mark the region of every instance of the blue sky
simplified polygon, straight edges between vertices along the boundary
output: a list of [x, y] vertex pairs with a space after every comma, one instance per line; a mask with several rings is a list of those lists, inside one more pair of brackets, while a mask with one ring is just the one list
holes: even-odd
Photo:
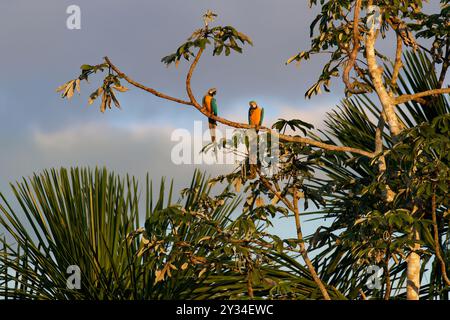
[[[129, 168], [119, 164], [107, 154], [108, 147], [131, 148], [136, 141], [125, 137], [144, 125], [148, 131], [148, 150], [162, 144], [166, 148], [165, 134], [159, 130], [178, 128], [192, 128], [194, 120], [205, 120], [192, 109], [164, 101], [134, 89], [121, 96], [122, 109], [100, 114], [95, 106], [87, 107], [87, 95], [96, 88], [94, 78], [91, 86], [82, 85], [82, 97], [75, 97], [71, 102], [63, 101], [55, 91], [56, 87], [77, 75], [80, 65], [100, 63], [103, 56], [108, 55], [120, 68], [140, 81], [170, 94], [184, 98], [184, 78], [187, 66], [166, 68], [159, 59], [171, 52], [189, 36], [192, 31], [201, 26], [201, 16], [208, 7], [219, 13], [218, 23], [231, 24], [251, 36], [256, 46], [247, 48], [243, 55], [214, 58], [209, 54], [205, 55], [193, 80], [193, 87], [199, 98], [210, 87], [217, 86], [220, 114], [230, 118], [245, 121], [248, 101], [254, 99], [265, 107], [268, 119], [275, 119], [284, 114], [317, 113], [319, 107], [322, 112], [337, 101], [336, 97], [326, 96], [310, 101], [303, 100], [303, 92], [312, 81], [315, 70], [314, 65], [298, 68], [283, 65], [285, 60], [307, 44], [308, 20], [299, 17], [305, 15], [307, 6], [299, 1], [282, 1], [275, 4], [271, 1], [127, 1], [125, 6], [124, 1], [1, 1], [0, 8], [1, 81], [0, 86], [0, 139], [2, 147], [0, 177], [3, 182], [45, 167], [56, 165], [79, 164], [82, 159], [88, 163], [107, 164], [120, 170]], [[66, 26], [66, 7], [71, 4], [80, 5], [82, 14], [82, 30], [68, 30]], [[137, 160], [151, 155], [136, 156], [130, 149], [127, 153], [139, 163], [139, 169], [131, 170], [138, 174], [151, 169], [150, 159]], [[72, 147], [56, 138], [71, 135], [81, 137], [70, 141]], [[99, 133], [86, 140], [82, 137], [90, 130]], [[171, 173], [171, 169], [160, 168], [159, 173]], [[127, 160], [127, 155], [117, 155], [117, 160]], [[111, 133], [120, 137], [107, 139]]]
[[[194, 166], [176, 166], [170, 162], [170, 152], [175, 143], [170, 141], [170, 133], [177, 128], [192, 130], [194, 120], [206, 120], [194, 109], [164, 101], [133, 88], [121, 97], [122, 110], [117, 109], [101, 114], [96, 104], [88, 107], [86, 98], [96, 87], [100, 78], [93, 78], [90, 86], [83, 84], [81, 96], [76, 96], [69, 102], [61, 99], [55, 88], [76, 76], [81, 65], [100, 63], [103, 56], [108, 55], [117, 66], [137, 80], [171, 95], [185, 98], [184, 81], [187, 66], [166, 68], [160, 61], [162, 57], [174, 51], [193, 31], [202, 26], [201, 16], [209, 8], [219, 14], [217, 24], [232, 25], [252, 38], [255, 46], [246, 48], [243, 55], [235, 54], [229, 57], [212, 57], [210, 51], [203, 57], [193, 80], [193, 88], [199, 100], [209, 87], [218, 87], [219, 112], [223, 117], [245, 122], [249, 100], [255, 100], [266, 109], [266, 125], [278, 118], [300, 118], [319, 126], [327, 111], [336, 105], [343, 96], [342, 86], [338, 83], [332, 86], [333, 93], [306, 100], [302, 96], [320, 73], [322, 60], [317, 59], [300, 67], [285, 66], [284, 62], [292, 55], [309, 46], [309, 26], [315, 11], [308, 8], [307, 1], [291, 0], [154, 0], [148, 1], [124, 0], [42, 0], [38, 1], [8, 0], [0, 3], [0, 191], [7, 191], [7, 183], [45, 168], [65, 166], [105, 166], [120, 173], [127, 172], [143, 178], [148, 171], [155, 180], [164, 175], [175, 179], [178, 187], [184, 186], [190, 179]], [[81, 7], [81, 30], [67, 30], [66, 25], [66, 8], [73, 3]], [[199, 166], [213, 174], [226, 172], [229, 168], [221, 166]], [[380, 45], [387, 53], [392, 52], [390, 43]]]

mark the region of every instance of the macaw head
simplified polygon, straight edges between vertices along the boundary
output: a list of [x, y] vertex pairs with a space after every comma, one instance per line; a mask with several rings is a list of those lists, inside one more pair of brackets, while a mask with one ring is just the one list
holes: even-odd
[[212, 96], [216, 95], [217, 90], [216, 88], [212, 88], [208, 90], [208, 95]]
[[258, 106], [256, 102], [257, 101], [250, 101], [249, 104], [250, 107], [253, 108], [257, 108]]

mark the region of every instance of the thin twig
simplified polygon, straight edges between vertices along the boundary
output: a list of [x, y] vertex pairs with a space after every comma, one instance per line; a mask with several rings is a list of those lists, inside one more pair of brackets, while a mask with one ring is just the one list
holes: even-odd
[[435, 190], [433, 190], [432, 199], [432, 205], [431, 205], [433, 229], [434, 233], [435, 251], [436, 258], [437, 258], [439, 262], [441, 267], [441, 271], [443, 279], [447, 286], [450, 286], [450, 279], [448, 278], [446, 270], [447, 270], [445, 261], [442, 256], [441, 253], [441, 249], [439, 237], [439, 233], [436, 214], [437, 207], [436, 204], [436, 195]]
[[355, 89], [355, 82], [350, 82], [350, 72], [354, 67], [356, 62], [360, 47], [359, 19], [360, 12], [361, 8], [361, 4], [362, 0], [357, 0], [355, 6], [354, 12], [353, 31], [353, 48], [350, 54], [343, 72], [343, 76], [342, 78], [347, 90], [353, 94], [360, 94], [368, 92], [363, 89]]
[[111, 61], [108, 57], [104, 58], [107, 64], [117, 73], [119, 77], [124, 79], [130, 84], [134, 86], [150, 93], [158, 97], [168, 100], [176, 102], [180, 104], [189, 105], [193, 105], [192, 103], [181, 99], [175, 98], [160, 92], [152, 88], [146, 86], [136, 81], [135, 81], [125, 74], [118, 69]]
[[323, 283], [319, 277], [308, 255], [304, 242], [301, 226], [300, 217], [299, 215], [298, 204], [297, 190], [294, 186], [293, 197], [293, 203], [289, 202], [289, 200], [274, 188], [270, 182], [266, 178], [260, 174], [260, 180], [267, 189], [275, 196], [279, 199], [294, 213], [296, 225], [297, 238], [299, 241], [300, 253], [307, 266], [308, 269], [315, 282], [319, 288], [325, 300], [331, 300], [331, 299]]

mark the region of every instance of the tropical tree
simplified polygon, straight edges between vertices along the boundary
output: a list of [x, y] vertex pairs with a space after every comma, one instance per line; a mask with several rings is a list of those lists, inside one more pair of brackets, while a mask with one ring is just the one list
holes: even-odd
[[[449, 270], [448, 239], [448, 191], [450, 166], [448, 150], [450, 143], [448, 131], [450, 106], [448, 99], [441, 96], [425, 103], [413, 102], [406, 104], [404, 109], [399, 109], [398, 116], [404, 129], [397, 142], [393, 141], [386, 128], [382, 128], [384, 152], [389, 170], [381, 173], [373, 168], [370, 160], [340, 153], [324, 157], [319, 170], [326, 174], [326, 179], [315, 180], [317, 189], [327, 195], [324, 208], [315, 213], [333, 221], [330, 227], [320, 229], [309, 238], [312, 247], [318, 250], [317, 261], [322, 279], [330, 285], [334, 285], [350, 298], [356, 298], [366, 290], [366, 283], [371, 274], [367, 272], [368, 267], [377, 266], [383, 270], [380, 286], [371, 291], [372, 297], [388, 299], [392, 296], [404, 299], [407, 276], [407, 257], [416, 244], [411, 237], [411, 228], [416, 229], [420, 237], [421, 276], [426, 272], [431, 280], [420, 289], [420, 295], [425, 298], [448, 299], [449, 283], [447, 274]], [[327, 143], [345, 144], [369, 150], [375, 145], [374, 133], [379, 129], [374, 119], [380, 116], [381, 111], [368, 95], [344, 100], [338, 109], [328, 114], [326, 130], [322, 132]], [[432, 58], [423, 52], [405, 54], [405, 68], [399, 76], [399, 91], [409, 94], [424, 90], [431, 90], [440, 85]], [[384, 191], [387, 184], [395, 193], [394, 201], [386, 201]]]
[[[226, 187], [215, 196], [210, 195], [212, 188], [204, 174], [195, 173], [190, 186], [182, 192], [180, 200], [173, 200], [173, 182], [167, 191], [164, 178], [158, 190], [154, 190], [153, 184], [147, 179], [143, 203], [139, 202], [140, 190], [136, 179], [131, 177], [122, 178], [103, 169], [78, 169], [45, 171], [12, 186], [20, 210], [12, 206], [1, 193], [0, 224], [7, 232], [1, 242], [0, 284], [2, 297], [9, 299], [192, 299], [277, 297], [314, 298], [319, 291], [307, 270], [295, 261], [295, 257], [284, 248], [282, 243], [274, 246], [259, 219], [250, 219], [249, 215], [235, 215], [240, 199]], [[80, 271], [79, 287], [72, 282], [71, 272]], [[331, 292], [334, 298], [341, 297], [336, 290]], [[145, 215], [139, 214], [143, 206]], [[140, 222], [144, 218], [146, 224]]]
[[[377, 188], [382, 187], [383, 202], [394, 210], [406, 208], [396, 208], [396, 201], [402, 188], [397, 187], [397, 181], [388, 179], [399, 169], [389, 159], [392, 149], [406, 137], [404, 119], [409, 105], [425, 105], [434, 109], [435, 102], [441, 95], [450, 93], [450, 89], [444, 86], [450, 58], [449, 21], [448, 17], [450, 5], [448, 0], [441, 0], [441, 11], [427, 15], [423, 10], [423, 0], [386, 1], [382, 0], [309, 0], [310, 6], [320, 6], [320, 12], [311, 24], [311, 48], [292, 56], [287, 62], [299, 62], [310, 59], [315, 54], [326, 54], [329, 58], [318, 80], [306, 93], [307, 98], [319, 93], [323, 89], [328, 92], [331, 79], [341, 76], [346, 95], [358, 95], [371, 94], [376, 97], [377, 112], [372, 112], [376, 125], [365, 131], [354, 133], [358, 136], [371, 134], [373, 141], [368, 145], [361, 143], [357, 145], [352, 141], [340, 144], [324, 140], [317, 136], [280, 133], [277, 129], [285, 127], [309, 129], [308, 123], [280, 121], [274, 128], [258, 127], [259, 131], [269, 133], [282, 142], [280, 149], [287, 155], [280, 174], [270, 181], [260, 174], [257, 183], [267, 189], [263, 193], [281, 201], [294, 216], [297, 229], [297, 247], [317, 285], [321, 290], [323, 298], [330, 299], [323, 282], [318, 276], [305, 247], [299, 218], [298, 197], [307, 194], [311, 200], [319, 202], [320, 198], [304, 183], [311, 176], [311, 167], [318, 163], [324, 152], [340, 152], [345, 157], [350, 157], [355, 161], [363, 161], [373, 174], [385, 180]], [[71, 98], [75, 91], [80, 91], [80, 83], [94, 73], [105, 72], [103, 84], [90, 95], [90, 103], [101, 96], [100, 109], [102, 113], [113, 105], [120, 106], [116, 93], [129, 90], [120, 83], [125, 82], [158, 97], [184, 105], [193, 107], [207, 117], [225, 125], [240, 129], [255, 129], [250, 125], [233, 121], [209, 114], [198, 102], [191, 88], [191, 82], [195, 69], [205, 51], [211, 46], [213, 55], [230, 54], [234, 51], [241, 54], [243, 45], [253, 43], [248, 36], [230, 26], [212, 26], [216, 15], [209, 11], [203, 16], [204, 26], [196, 31], [173, 53], [163, 58], [162, 62], [176, 65], [183, 60], [192, 60], [186, 79], [187, 100], [170, 96], [138, 82], [123, 72], [107, 57], [99, 65], [83, 65], [81, 74], [58, 88], [63, 97]], [[406, 48], [420, 49], [429, 53], [435, 65], [441, 65], [440, 70], [434, 69], [438, 82], [432, 87], [418, 87], [412, 92], [407, 85], [400, 91], [400, 75], [404, 63], [402, 58]], [[406, 255], [406, 291], [408, 299], [419, 299], [422, 236], [418, 226], [413, 223], [408, 225], [408, 244], [411, 249]], [[392, 63], [392, 68], [389, 72], [381, 65], [391, 60], [376, 49], [377, 42], [389, 33], [394, 34], [396, 51]], [[419, 207], [407, 208], [410, 221]], [[362, 104], [366, 112], [370, 112], [370, 106]]]

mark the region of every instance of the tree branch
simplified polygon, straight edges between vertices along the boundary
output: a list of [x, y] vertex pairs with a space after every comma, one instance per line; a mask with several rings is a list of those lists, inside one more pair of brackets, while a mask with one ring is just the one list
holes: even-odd
[[435, 253], [436, 257], [440, 264], [441, 268], [442, 277], [447, 286], [450, 286], [450, 280], [447, 275], [446, 269], [446, 264], [441, 254], [441, 247], [439, 237], [439, 233], [436, 214], [436, 193], [435, 188], [436, 190], [435, 186], [433, 191], [432, 198], [432, 203], [431, 207], [432, 212], [433, 234], [435, 245]]
[[394, 99], [394, 103], [397, 105], [405, 103], [412, 100], [417, 100], [423, 97], [425, 97], [433, 95], [446, 94], [450, 93], [450, 88], [442, 88], [440, 89], [434, 89], [414, 94], [408, 94], [399, 96]]
[[392, 136], [395, 138], [399, 135], [401, 131], [398, 118], [395, 112], [395, 104], [393, 103], [393, 99], [387, 90], [383, 82], [383, 68], [380, 67], [377, 62], [375, 46], [376, 40], [378, 36], [378, 30], [376, 30], [375, 26], [372, 26], [367, 35], [365, 40], [366, 50], [366, 58], [368, 65], [369, 73], [378, 97], [381, 103], [386, 117], [386, 121], [388, 122]]
[[191, 103], [195, 107], [200, 110], [203, 108], [196, 100], [191, 88], [191, 79], [194, 71], [203, 52], [203, 49], [200, 48], [188, 72], [186, 80], [186, 90]]
[[279, 192], [275, 189], [274, 189], [272, 185], [264, 176], [260, 174], [260, 180], [266, 188], [280, 200], [284, 203], [289, 210], [294, 211], [294, 208], [292, 204]]
[[[189, 70], [186, 80], [186, 90], [189, 97], [190, 101], [183, 100], [169, 96], [154, 89], [146, 86], [132, 79], [114, 65], [108, 57], [104, 58], [107, 64], [117, 73], [119, 77], [125, 79], [130, 84], [138, 88], [148, 92], [158, 97], [185, 105], [193, 106], [203, 114], [203, 115], [227, 126], [239, 129], [255, 129], [255, 126], [243, 123], [236, 122], [210, 114], [197, 102], [191, 88], [191, 81], [193, 73], [197, 65], [203, 51], [200, 49]], [[374, 157], [375, 153], [366, 151], [361, 149], [343, 146], [338, 146], [329, 144], [308, 138], [296, 136], [292, 136], [281, 134], [267, 127], [260, 127], [259, 130], [268, 132], [276, 136], [282, 141], [307, 144], [312, 146], [331, 151], [348, 152], [361, 155], [370, 158]]]
[[[378, 170], [380, 174], [384, 174], [387, 168], [386, 163], [385, 155], [381, 155], [383, 151], [383, 130], [385, 126], [386, 121], [384, 112], [382, 110], [380, 116], [376, 130], [375, 137], [375, 154], [380, 155], [378, 159]], [[395, 194], [392, 190], [388, 184], [386, 184], [384, 192], [384, 196], [387, 202], [391, 202], [395, 199]]]
[[361, 7], [362, 0], [357, 0], [355, 6], [354, 12], [353, 31], [353, 48], [350, 54], [349, 53], [349, 58], [344, 69], [343, 74], [343, 81], [346, 87], [347, 91], [353, 94], [360, 94], [368, 92], [362, 89], [355, 89], [355, 83], [350, 81], [350, 71], [354, 68], [357, 57], [360, 47], [359, 19]]
[[367, 300], [367, 296], [366, 295], [362, 289], [359, 289], [359, 292], [363, 300]]
[[189, 105], [193, 105], [192, 102], [185, 101], [181, 99], [175, 98], [160, 92], [152, 88], [146, 86], [136, 81], [135, 81], [125, 74], [118, 69], [111, 61], [108, 57], [104, 57], [105, 62], [117, 73], [119, 77], [124, 79], [130, 84], [138, 88], [148, 92], [160, 98], [176, 102], [180, 104]]
[[391, 293], [392, 287], [390, 276], [389, 259], [383, 266], [384, 273], [386, 274], [386, 287], [384, 296], [384, 300], [390, 300]]
[[309, 258], [305, 245], [303, 237], [298, 206], [298, 200], [297, 189], [294, 185], [293, 190], [293, 199], [294, 213], [296, 225], [297, 235], [298, 241], [299, 239], [300, 252], [314, 280], [318, 286], [325, 300], [331, 300], [327, 290], [319, 277], [314, 267], [314, 266]]
[[443, 84], [444, 83], [448, 68], [450, 67], [450, 37], [447, 37], [446, 46], [446, 51], [443, 63], [440, 74], [438, 82], [438, 88], [442, 88]]
[[260, 130], [266, 130], [274, 135], [279, 137], [279, 140], [287, 142], [291, 142], [302, 143], [320, 148], [325, 150], [343, 152], [348, 152], [357, 154], [365, 156], [369, 158], [375, 157], [375, 153], [362, 150], [362, 149], [355, 148], [343, 146], [338, 146], [327, 144], [322, 142], [307, 138], [296, 136], [291, 136], [278, 133], [270, 129], [261, 126]]
[[397, 32], [397, 39], [396, 54], [393, 72], [391, 82], [391, 86], [396, 89], [397, 85], [398, 78], [401, 68], [403, 67], [402, 58], [403, 41], [401, 36]]
[[380, 117], [377, 126], [375, 134], [375, 153], [379, 154], [379, 153], [383, 152], [383, 130], [385, 126], [385, 115], [383, 111], [380, 113]]
[[[390, 300], [392, 288], [392, 285], [390, 273], [390, 268], [389, 264], [391, 256], [390, 248], [391, 244], [391, 239], [390, 237], [386, 244], [386, 251], [383, 268], [386, 280], [386, 285], [384, 297], [384, 300]], [[389, 230], [390, 235], [392, 232], [392, 230]]]
[[254, 292], [252, 282], [251, 270], [250, 269], [247, 275], [247, 292], [248, 296], [250, 299], [254, 299]]
[[319, 288], [325, 300], [331, 300], [331, 299], [323, 283], [319, 277], [308, 255], [304, 242], [301, 226], [299, 213], [298, 206], [298, 201], [297, 190], [294, 185], [293, 192], [293, 201], [292, 203], [284, 196], [274, 188], [270, 182], [263, 176], [259, 173], [260, 180], [267, 189], [275, 196], [279, 199], [294, 213], [296, 225], [297, 238], [299, 241], [300, 253], [307, 266], [308, 269], [313, 279]]

